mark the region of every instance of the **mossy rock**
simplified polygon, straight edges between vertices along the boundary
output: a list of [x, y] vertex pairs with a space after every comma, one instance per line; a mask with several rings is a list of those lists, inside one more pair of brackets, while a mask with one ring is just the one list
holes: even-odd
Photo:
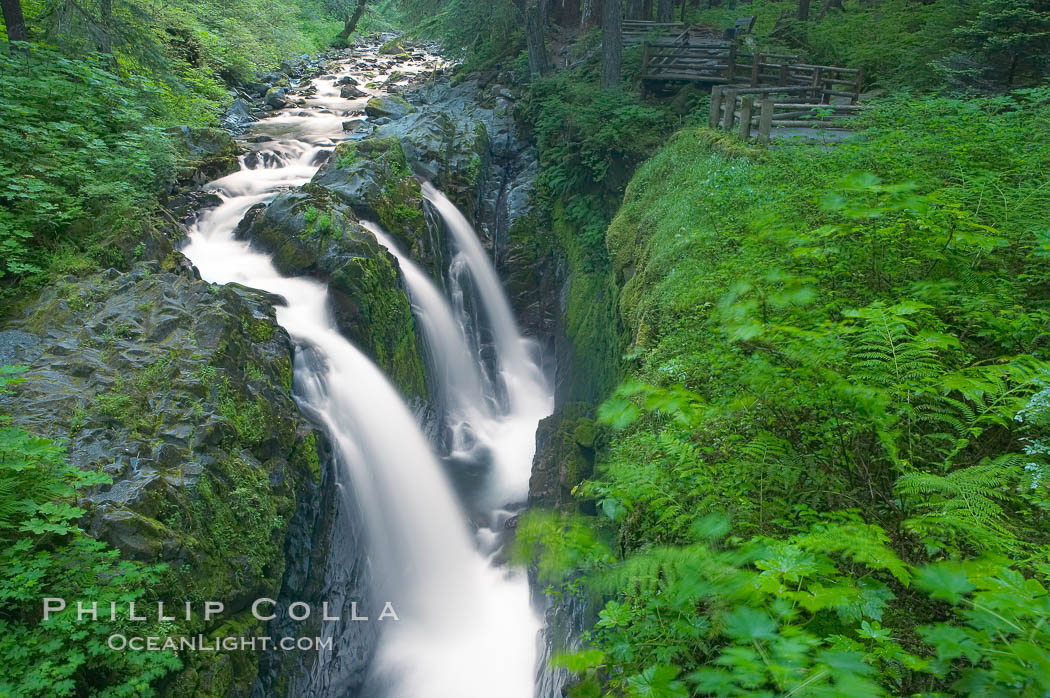
[[542, 420], [537, 428], [537, 449], [530, 481], [529, 506], [570, 511], [589, 511], [593, 508], [590, 503], [578, 501], [572, 494], [573, 488], [592, 475], [595, 461], [595, 447], [598, 435], [595, 423], [589, 415], [591, 408], [588, 404], [576, 402], [567, 404], [554, 414]]
[[221, 128], [180, 126], [167, 130], [176, 147], [178, 155], [176, 180], [181, 183], [202, 184], [236, 171], [239, 166], [237, 158], [239, 154], [239, 147], [227, 131]]
[[343, 143], [337, 147], [333, 157], [321, 168], [310, 184], [314, 191], [325, 190], [350, 206], [357, 215], [376, 222], [397, 241], [401, 247], [426, 268], [433, 270], [443, 269], [443, 241], [432, 232], [425, 219], [421, 189], [410, 167], [400, 140], [396, 138], [368, 138], [355, 143]]
[[402, 98], [394, 95], [386, 95], [384, 96], [374, 97], [367, 102], [365, 108], [366, 115], [371, 118], [389, 118], [393, 120], [399, 119], [415, 111], [415, 108]]
[[[273, 296], [233, 285], [216, 287], [189, 275], [163, 272], [156, 263], [140, 263], [126, 275], [112, 270], [82, 279], [70, 279], [46, 289], [22, 315], [9, 321], [5, 334], [15, 332], [14, 354], [3, 359], [26, 365], [25, 381], [1, 399], [16, 425], [51, 438], [67, 440], [69, 461], [80, 468], [109, 474], [113, 483], [86, 493], [78, 504], [87, 510], [82, 525], [94, 536], [116, 547], [124, 557], [168, 566], [151, 593], [178, 608], [184, 601], [222, 600], [228, 613], [223, 618], [177, 622], [172, 634], [223, 633], [218, 624], [243, 611], [260, 595], [276, 599], [282, 587], [291, 519], [317, 490], [320, 438], [301, 414], [292, 395], [292, 342], [276, 322]], [[209, 657], [194, 657], [174, 682], [194, 681], [199, 695], [247, 695], [255, 677], [255, 665], [237, 653], [218, 652]]]
[[238, 228], [237, 235], [247, 239], [273, 255], [273, 261], [278, 270], [290, 276], [308, 275], [327, 282], [334, 315], [340, 330], [357, 346], [374, 359], [406, 397], [426, 397], [424, 364], [418, 347], [413, 315], [399, 278], [396, 261], [359, 222], [353, 211], [331, 192], [316, 185], [308, 185], [301, 190], [281, 195], [267, 206], [253, 209]]

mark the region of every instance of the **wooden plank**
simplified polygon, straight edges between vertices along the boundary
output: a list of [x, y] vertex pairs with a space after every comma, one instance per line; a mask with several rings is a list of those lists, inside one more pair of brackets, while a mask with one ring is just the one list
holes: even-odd
[[845, 127], [840, 125], [847, 123], [853, 119], [848, 119], [826, 120], [779, 120], [773, 119], [772, 126], [778, 128], [840, 128], [844, 129]]
[[808, 64], [795, 64], [794, 67], [802, 69], [817, 69], [832, 70], [846, 72], [852, 74], [860, 72], [860, 69], [847, 68], [843, 67]]
[[853, 105], [831, 104], [794, 103], [778, 103], [774, 106], [782, 108], [829, 108], [838, 111], [859, 111], [869, 109], [870, 105]]

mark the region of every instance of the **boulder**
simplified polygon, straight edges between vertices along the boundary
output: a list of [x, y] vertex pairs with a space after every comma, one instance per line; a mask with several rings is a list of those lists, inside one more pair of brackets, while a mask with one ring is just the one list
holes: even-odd
[[347, 99], [353, 99], [367, 96], [367, 93], [352, 85], [342, 86], [340, 93], [340, 97]]
[[288, 89], [284, 87], [275, 87], [269, 89], [266, 93], [264, 99], [264, 103], [268, 106], [274, 109], [279, 109], [285, 107], [288, 103], [287, 97], [288, 93]]
[[[0, 331], [0, 363], [25, 364], [24, 381], [0, 397], [0, 412], [12, 415], [12, 424], [46, 437], [65, 440], [68, 460], [78, 468], [108, 474], [113, 482], [85, 492], [78, 504], [87, 511], [81, 524], [94, 536], [118, 548], [123, 557], [168, 565], [150, 592], [177, 608], [185, 601], [220, 600], [227, 604], [224, 615], [206, 622], [201, 616], [178, 624], [180, 635], [222, 633], [220, 623], [231, 622], [248, 635], [266, 634], [265, 625], [251, 617], [250, 604], [257, 597], [278, 598], [286, 567], [286, 542], [296, 513], [313, 504], [321, 487], [320, 448], [325, 437], [304, 419], [292, 395], [292, 344], [275, 320], [275, 297], [236, 286], [212, 286], [186, 272], [185, 260], [174, 251], [164, 262], [142, 262], [125, 275], [112, 270], [84, 278], [59, 281], [42, 291]], [[223, 665], [228, 695], [248, 695], [259, 671], [257, 653], [188, 653], [183, 670], [169, 680], [175, 686]], [[173, 688], [167, 695], [190, 695]]]
[[179, 152], [176, 181], [184, 186], [199, 185], [223, 176], [239, 169], [238, 161], [239, 147], [227, 131], [220, 128], [179, 126], [168, 130]]
[[397, 120], [414, 111], [414, 108], [405, 100], [396, 96], [391, 95], [387, 96], [375, 97], [368, 101], [365, 108], [365, 112], [369, 117], [376, 118], [386, 117], [392, 120]]
[[259, 205], [250, 210], [238, 227], [237, 235], [272, 254], [273, 263], [280, 272], [292, 276], [311, 276], [327, 283], [336, 321], [342, 333], [373, 358], [406, 397], [423, 399], [426, 395], [424, 365], [417, 343], [413, 316], [397, 270], [396, 261], [359, 222], [352, 209], [337, 199], [332, 193], [309, 184], [302, 189], [280, 195], [268, 205]]

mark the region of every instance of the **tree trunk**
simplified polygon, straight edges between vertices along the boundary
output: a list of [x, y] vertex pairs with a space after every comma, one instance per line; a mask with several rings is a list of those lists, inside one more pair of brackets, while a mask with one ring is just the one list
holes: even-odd
[[540, 8], [536, 2], [530, 2], [526, 8], [525, 17], [526, 42], [527, 46], [529, 69], [531, 75], [544, 75], [548, 70], [548, 65], [543, 33], [543, 21]]
[[21, 4], [21, 0], [0, 0], [0, 4], [6, 28], [8, 41], [27, 41], [28, 37]]
[[622, 13], [620, 0], [604, 0], [602, 17], [603, 39], [603, 52], [602, 69], [600, 85], [603, 90], [619, 90], [621, 78], [622, 44]]
[[597, 14], [595, 11], [595, 5], [601, 0], [584, 0], [581, 12], [580, 28], [583, 30], [589, 29], [597, 24]]
[[823, 19], [828, 11], [833, 8], [841, 10], [844, 10], [843, 0], [824, 0], [820, 14], [819, 19]]
[[669, 23], [674, 21], [673, 13], [674, 7], [674, 0], [659, 0], [658, 6], [657, 21]]
[[804, 21], [808, 20], [811, 0], [799, 0], [798, 7], [797, 17], [800, 21]]
[[641, 19], [648, 21], [652, 20], [653, 12], [653, 0], [643, 0], [642, 9], [642, 15]]
[[348, 41], [350, 36], [356, 29], [358, 23], [363, 15], [368, 0], [359, 0], [352, 15], [348, 16], [345, 20], [343, 29], [339, 36], [345, 44]]
[[628, 0], [626, 19], [638, 20], [642, 18], [642, 0]]

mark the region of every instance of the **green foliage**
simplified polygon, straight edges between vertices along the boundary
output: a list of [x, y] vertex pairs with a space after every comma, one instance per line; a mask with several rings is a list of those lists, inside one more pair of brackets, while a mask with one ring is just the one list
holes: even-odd
[[8, 297], [22, 288], [41, 284], [50, 275], [87, 272], [128, 263], [138, 242], [157, 226], [158, 196], [176, 175], [176, 136], [163, 130], [170, 125], [214, 125], [230, 100], [226, 85], [277, 65], [285, 57], [322, 48], [338, 28], [320, 0], [178, 2], [148, 5], [136, 2], [78, 3], [50, 0], [25, 4], [31, 43], [19, 51], [0, 50], [0, 89], [7, 96], [0, 107], [0, 175], [5, 183], [0, 189], [0, 297]]
[[173, 171], [174, 161], [168, 139], [152, 122], [151, 110], [158, 106], [159, 91], [146, 80], [131, 78], [123, 80], [107, 70], [101, 58], [70, 60], [51, 50], [35, 47], [21, 53], [0, 53], [0, 85], [7, 97], [0, 106], [0, 120], [9, 125], [0, 134], [0, 169], [5, 183], [0, 196], [0, 282], [39, 275], [46, 269], [55, 248], [88, 249], [100, 263], [104, 259], [101, 247], [91, 251], [103, 231], [116, 236], [138, 233], [149, 221], [137, 212], [148, 205], [161, 181]]
[[[913, 87], [926, 90], [960, 86], [988, 88], [999, 85], [1036, 84], [1047, 74], [1046, 52], [1050, 35], [1050, 7], [1042, 0], [930, 0], [922, 3], [909, 0], [845, 0], [825, 13], [820, 11], [823, 3], [813, 2], [808, 22], [798, 22], [782, 2], [774, 0], [756, 0], [748, 6], [747, 14], [756, 14], [755, 40], [760, 49], [802, 53], [809, 62], [864, 68], [866, 80], [887, 88]], [[718, 8], [696, 10], [690, 18], [717, 27], [730, 27], [742, 11], [722, 2]]]
[[511, 0], [496, 0], [480, 3], [469, 0], [402, 0], [401, 7], [407, 22], [413, 26], [416, 33], [440, 39], [447, 51], [466, 55], [467, 61], [466, 70], [475, 69], [494, 60], [518, 53], [524, 45], [523, 31], [524, 18], [517, 4]]
[[[0, 600], [0, 694], [24, 696], [118, 696], [149, 695], [152, 683], [182, 665], [171, 652], [113, 652], [105, 643], [112, 633], [139, 634], [158, 629], [155, 623], [131, 622], [126, 616], [126, 603], [144, 598], [145, 589], [157, 583], [164, 567], [119, 560], [119, 552], [86, 534], [76, 523], [86, 512], [76, 504], [79, 490], [111, 482], [106, 475], [78, 470], [66, 461], [64, 447], [9, 425], [7, 417], [0, 420]], [[116, 620], [108, 620], [108, 613], [99, 613], [100, 620], [78, 619], [76, 603], [46, 621], [42, 621], [42, 600], [44, 596], [97, 601], [99, 609], [108, 609], [111, 602], [123, 608]], [[0, 378], [0, 391], [15, 373], [5, 366]]]
[[[590, 592], [600, 612], [581, 654], [558, 660], [580, 676], [575, 695], [752, 696], [1043, 695], [1042, 670], [1050, 645], [1044, 637], [1047, 530], [1046, 430], [1050, 417], [1045, 331], [1050, 301], [1042, 231], [1049, 198], [1046, 90], [1039, 89], [983, 100], [890, 100], [867, 117], [864, 138], [826, 150], [781, 145], [762, 157], [725, 150], [703, 130], [685, 129], [637, 171], [605, 239], [627, 348], [622, 363], [629, 380], [598, 410], [602, 426], [595, 476], [574, 491], [599, 514], [570, 524], [591, 533], [547, 527], [558, 543], [531, 543], [554, 594]], [[727, 538], [725, 520], [704, 517], [711, 511], [729, 512], [739, 538]], [[609, 538], [608, 548], [576, 543]]]

